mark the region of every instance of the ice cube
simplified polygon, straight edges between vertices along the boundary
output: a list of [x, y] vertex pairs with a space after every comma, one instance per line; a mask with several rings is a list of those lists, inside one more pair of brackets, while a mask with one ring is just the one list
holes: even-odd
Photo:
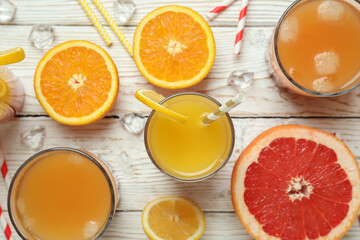
[[44, 25], [35, 25], [32, 29], [29, 36], [28, 40], [33, 43], [34, 46], [39, 49], [44, 49], [48, 47], [53, 43], [54, 37], [54, 30], [50, 26]]
[[319, 18], [324, 21], [330, 21], [334, 22], [336, 21], [340, 21], [345, 18], [346, 10], [344, 4], [336, 0], [326, 0], [319, 5], [317, 11]]
[[140, 134], [144, 130], [145, 124], [145, 118], [144, 118], [140, 115], [136, 113], [131, 113], [127, 114], [124, 114], [120, 116], [120, 119], [122, 124], [127, 131], [134, 134]]
[[24, 202], [23, 198], [18, 198], [16, 202], [17, 206], [18, 209], [20, 213], [24, 215], [26, 210], [25, 201]]
[[20, 140], [21, 142], [24, 146], [33, 150], [37, 150], [41, 148], [43, 146], [44, 140], [46, 134], [45, 132], [45, 128], [42, 126], [36, 125], [34, 126], [33, 126], [29, 129], [26, 130], [20, 134]]
[[10, 22], [13, 18], [15, 14], [17, 8], [16, 7], [13, 3], [8, 0], [0, 0], [0, 23], [5, 23]]
[[339, 57], [338, 56], [335, 52], [331, 51], [324, 51], [326, 52], [319, 53], [315, 55], [314, 60], [314, 64], [316, 73], [320, 75], [329, 75], [333, 74], [338, 70], [340, 63]]
[[75, 165], [80, 165], [86, 161], [88, 161], [81, 155], [75, 154], [73, 154], [68, 157], [69, 162]]
[[128, 154], [126, 151], [122, 151], [119, 155], [117, 163], [119, 164], [119, 168], [118, 168], [122, 175], [130, 177], [133, 175], [133, 167], [130, 160], [128, 158], [129, 155]]
[[302, 79], [302, 74], [297, 70], [293, 67], [290, 67], [289, 70], [289, 74], [292, 79], [298, 82], [300, 82], [303, 78]]
[[336, 89], [333, 83], [331, 82], [329, 77], [328, 76], [324, 76], [319, 78], [315, 80], [314, 79], [312, 86], [314, 91], [319, 92], [330, 92]]
[[119, 20], [121, 24], [124, 24], [129, 21], [129, 20], [132, 16], [134, 13], [136, 9], [136, 6], [133, 0], [118, 0], [114, 1], [114, 7], [115, 17]]
[[244, 89], [248, 87], [253, 83], [254, 77], [254, 72], [235, 71], [232, 71], [228, 78], [228, 85], [236, 87], [242, 89]]
[[287, 16], [283, 22], [281, 24], [279, 31], [279, 36], [280, 40], [285, 42], [288, 43], [292, 43], [296, 42], [299, 30], [299, 26], [298, 19], [294, 16]]
[[34, 218], [30, 218], [29, 216], [25, 215], [26, 216], [22, 216], [22, 220], [24, 224], [24, 226], [28, 229], [34, 229], [32, 228], [36, 226], [36, 222]]
[[92, 239], [98, 231], [99, 229], [99, 224], [95, 221], [90, 221], [86, 223], [83, 229], [83, 235], [85, 239]]

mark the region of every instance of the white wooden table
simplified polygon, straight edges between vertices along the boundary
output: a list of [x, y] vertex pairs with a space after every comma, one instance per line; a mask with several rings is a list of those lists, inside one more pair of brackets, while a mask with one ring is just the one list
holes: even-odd
[[[26, 1], [22, 0], [12, 0], [18, 7], [15, 19], [9, 25], [0, 25], [0, 51], [18, 46], [24, 48], [27, 56], [23, 62], [10, 66], [14, 73], [19, 76], [25, 87], [26, 94], [25, 105], [21, 113], [13, 120], [0, 126], [0, 132], [8, 162], [10, 174], [13, 174], [22, 163], [35, 152], [20, 145], [19, 134], [34, 125], [43, 125], [46, 129], [46, 137], [43, 149], [60, 146], [84, 148], [100, 156], [109, 163], [118, 161], [120, 152], [126, 151], [128, 155], [128, 162], [123, 163], [125, 167], [117, 169], [121, 177], [120, 192], [120, 201], [115, 218], [102, 239], [146, 239], [141, 226], [141, 212], [146, 203], [160, 196], [171, 195], [179, 195], [186, 196], [198, 203], [205, 213], [207, 222], [207, 228], [202, 239], [251, 239], [238, 220], [233, 210], [230, 191], [231, 172], [235, 161], [241, 152], [253, 138], [263, 131], [273, 126], [290, 123], [303, 124], [330, 132], [339, 132], [359, 160], [360, 154], [360, 88], [346, 95], [334, 98], [313, 99], [295, 95], [277, 87], [268, 74], [264, 56], [267, 46], [267, 42], [274, 26], [282, 13], [292, 1], [288, 0], [251, 0], [248, 9], [247, 22], [241, 56], [232, 55], [236, 23], [240, 6], [240, 0], [234, 4], [210, 23], [216, 40], [217, 52], [215, 63], [209, 75], [199, 84], [188, 89], [174, 91], [157, 88], [147, 82], [138, 71], [134, 63], [110, 29], [106, 27], [114, 42], [113, 47], [107, 48], [76, 0], [53, 1], [49, 0]], [[254, 71], [256, 80], [245, 103], [231, 112], [236, 130], [236, 145], [230, 162], [217, 174], [208, 180], [197, 183], [183, 183], [170, 179], [155, 168], [147, 156], [143, 142], [143, 135], [134, 135], [127, 132], [121, 125], [118, 117], [121, 113], [138, 112], [147, 115], [151, 111], [133, 98], [135, 91], [140, 88], [153, 89], [166, 96], [183, 91], [195, 91], [209, 94], [223, 103], [236, 93], [236, 89], [227, 85], [227, 77], [232, 70], [243, 70]], [[33, 24], [48, 24], [54, 28], [56, 36], [53, 46], [68, 40], [82, 39], [91, 41], [103, 47], [112, 57], [118, 68], [120, 80], [120, 92], [115, 106], [106, 118], [92, 125], [81, 127], [72, 127], [61, 125], [47, 116], [36, 99], [33, 88], [33, 75], [38, 62], [45, 52], [37, 49], [28, 42], [28, 36]], [[146, 14], [157, 7], [169, 4], [176, 4], [190, 7], [204, 16], [219, 0], [135, 0], [137, 9], [130, 22], [121, 28], [128, 38], [132, 39], [135, 27]], [[358, 220], [343, 239], [360, 239], [360, 226]], [[0, 201], [6, 212], [6, 201], [7, 193], [4, 185], [0, 182]], [[113, 15], [112, 0], [103, 0], [104, 4]], [[103, 20], [92, 3], [91, 4], [95, 13]]]

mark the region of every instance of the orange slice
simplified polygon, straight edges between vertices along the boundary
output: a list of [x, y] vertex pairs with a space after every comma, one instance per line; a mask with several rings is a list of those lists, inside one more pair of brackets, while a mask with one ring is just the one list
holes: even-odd
[[50, 50], [40, 61], [35, 72], [34, 85], [36, 95], [40, 103], [44, 109], [52, 118], [61, 123], [69, 125], [83, 125], [91, 123], [103, 117], [110, 109], [114, 103], [118, 94], [119, 82], [116, 66], [109, 55], [100, 47], [90, 42], [78, 40], [63, 43]]
[[356, 159], [344, 142], [332, 135], [317, 129], [298, 125], [284, 125], [272, 128], [259, 135], [242, 153], [235, 165], [232, 176], [232, 184], [231, 188], [233, 205], [236, 213], [247, 231], [256, 239], [278, 239], [282, 240], [289, 239], [327, 239], [331, 240], [340, 239], [353, 224], [360, 209], [360, 170]]
[[187, 198], [176, 196], [169, 196], [167, 197], [161, 197], [148, 203], [144, 209], [142, 215], [142, 221], [143, 229], [150, 239], [155, 240], [195, 240], [200, 238], [206, 228], [205, 217], [199, 206]]
[[215, 56], [215, 43], [211, 29], [205, 20], [196, 12], [189, 8], [180, 6], [171, 5], [158, 8], [153, 11], [144, 17], [137, 27], [134, 37], [134, 60], [139, 70], [146, 79], [153, 84], [165, 88], [172, 89], [189, 87], [201, 81], [209, 72], [214, 62]]

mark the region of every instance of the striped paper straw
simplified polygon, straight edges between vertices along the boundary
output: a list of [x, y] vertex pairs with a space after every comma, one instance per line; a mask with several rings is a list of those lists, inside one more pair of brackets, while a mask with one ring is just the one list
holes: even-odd
[[[6, 162], [4, 152], [3, 154], [1, 143], [0, 144], [0, 168], [2, 175], [2, 177], [4, 181], [7, 188], [8, 190], [10, 186], [10, 176], [8, 172], [8, 168]], [[11, 231], [10, 226], [6, 220], [5, 215], [4, 217], [3, 211], [0, 204], [0, 227], [3, 233], [4, 233], [7, 240], [13, 240], [12, 232]]]
[[10, 174], [9, 176], [8, 169], [4, 153], [3, 154], [1, 143], [0, 145], [0, 168], [2, 176], [3, 179], [7, 188], [8, 189], [9, 189], [11, 181]]
[[234, 2], [237, 0], [223, 0], [220, 4], [215, 7], [208, 13], [207, 18], [210, 20], [214, 19], [217, 15], [223, 11]]
[[102, 25], [89, 6], [86, 2], [86, 0], [78, 0], [78, 1], [91, 21], [98, 31], [104, 40], [107, 45], [110, 46], [112, 43], [112, 41], [110, 37], [103, 27]]
[[242, 0], [241, 10], [240, 11], [238, 23], [237, 28], [237, 32], [235, 42], [235, 48], [234, 53], [237, 55], [241, 54], [240, 53], [241, 45], [244, 31], [246, 16], [248, 4], [248, 0]]
[[133, 52], [132, 47], [128, 40], [126, 38], [124, 34], [122, 33], [117, 25], [100, 0], [93, 0], [93, 1], [101, 13], [113, 30], [121, 42], [128, 52], [129, 52], [130, 56], [133, 56]]
[[213, 112], [203, 117], [202, 122], [207, 125], [220, 118], [220, 117], [228, 112], [244, 101], [245, 97], [246, 96], [242, 93], [237, 94], [237, 95]]
[[0, 225], [1, 229], [5, 236], [7, 240], [14, 240], [14, 236], [13, 238], [12, 233], [10, 227], [10, 226], [7, 221], [5, 217], [2, 209], [0, 205]]

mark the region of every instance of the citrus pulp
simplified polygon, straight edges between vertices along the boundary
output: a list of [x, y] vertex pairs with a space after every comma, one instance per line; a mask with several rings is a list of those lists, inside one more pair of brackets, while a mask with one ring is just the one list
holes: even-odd
[[173, 89], [189, 87], [201, 81], [209, 72], [214, 62], [215, 56], [215, 43], [211, 29], [201, 15], [189, 8], [180, 6], [171, 5], [158, 8], [146, 15], [139, 24], [135, 32], [134, 39], [134, 60], [139, 70], [146, 79], [153, 84], [165, 88]]
[[34, 85], [36, 95], [41, 105], [48, 114], [58, 122], [69, 125], [83, 125], [91, 123], [103, 117], [110, 109], [114, 103], [118, 93], [119, 83], [117, 71], [116, 67], [110, 56], [100, 47], [88, 41], [77, 40], [63, 43], [50, 50], [40, 61], [35, 72]]
[[352, 225], [355, 220], [360, 208], [360, 173], [359, 166], [354, 156], [346, 145], [339, 139], [332, 135], [322, 131], [308, 127], [296, 125], [285, 125], [272, 128], [259, 135], [242, 153], [235, 165], [232, 176], [232, 199], [235, 210], [240, 220], [248, 232], [257, 239], [340, 239]]
[[142, 214], [142, 221], [143, 229], [150, 239], [155, 240], [192, 240], [199, 239], [205, 230], [205, 216], [199, 207], [193, 202], [185, 197], [173, 196], [169, 196], [167, 197], [160, 197], [148, 203], [145, 207]]

